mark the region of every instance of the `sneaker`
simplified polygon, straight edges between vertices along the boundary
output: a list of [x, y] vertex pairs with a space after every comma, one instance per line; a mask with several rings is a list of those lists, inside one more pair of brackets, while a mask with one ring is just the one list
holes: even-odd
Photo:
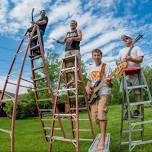
[[[123, 117], [123, 120], [127, 120], [128, 118], [128, 113], [127, 111]], [[132, 115], [132, 113], [130, 112], [131, 117]]]
[[140, 110], [135, 110], [133, 116], [134, 117], [140, 117], [141, 115], [142, 114], [138, 111]]

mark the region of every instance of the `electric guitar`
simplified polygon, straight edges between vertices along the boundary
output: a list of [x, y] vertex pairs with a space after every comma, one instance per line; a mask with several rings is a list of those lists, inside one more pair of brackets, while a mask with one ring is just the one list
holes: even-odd
[[[98, 95], [99, 90], [105, 86], [104, 80], [99, 82], [98, 81], [98, 85], [97, 83], [92, 89], [91, 87], [91, 93], [87, 96], [89, 96], [88, 99], [89, 97], [88, 102], [89, 104], [93, 104], [99, 96]], [[120, 71], [126, 67], [126, 62], [123, 63], [117, 66], [113, 72], [109, 75], [108, 76], [107, 78], [111, 79], [114, 75], [115, 76], [118, 71]]]
[[[115, 74], [119, 80], [122, 78], [122, 74], [124, 69], [127, 68], [128, 64], [128, 62], [124, 59], [123, 61], [119, 63], [118, 67], [119, 67], [116, 72]], [[133, 48], [135, 43], [137, 43], [142, 37], [143, 39], [143, 35], [138, 35], [132, 43], [131, 47], [130, 47], [128, 52], [127, 55], [128, 56], [132, 55], [131, 54], [131, 52]]]
[[[33, 23], [34, 21], [34, 17], [33, 16], [34, 12], [34, 8], [32, 8], [31, 17]], [[32, 32], [33, 26], [33, 24], [29, 29], [28, 27], [28, 31], [29, 33]]]

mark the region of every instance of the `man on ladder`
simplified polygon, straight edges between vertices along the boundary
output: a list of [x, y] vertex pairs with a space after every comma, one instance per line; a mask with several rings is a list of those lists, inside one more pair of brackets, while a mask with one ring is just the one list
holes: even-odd
[[[128, 35], [123, 35], [122, 38], [123, 42], [125, 43], [126, 47], [122, 49], [119, 53], [119, 55], [118, 55], [116, 63], [119, 64], [121, 61], [126, 60], [128, 63], [128, 67], [140, 67], [140, 63], [142, 63], [144, 56], [144, 54], [141, 48], [137, 46], [135, 46], [132, 48], [130, 56], [127, 56], [129, 49], [132, 45], [133, 42], [131, 37]], [[136, 74], [132, 74], [134, 75], [127, 75], [127, 77], [126, 77], [128, 85], [133, 85], [131, 86], [139, 85], [138, 75]], [[141, 100], [141, 94], [140, 89], [136, 89], [135, 91], [134, 89], [134, 93], [136, 102], [140, 102]], [[137, 105], [137, 107], [133, 114], [133, 117], [137, 117], [140, 116], [140, 105]], [[127, 119], [128, 118], [128, 114], [126, 113], [124, 117], [124, 119]]]
[[[40, 34], [43, 47], [44, 47], [43, 37], [45, 32], [46, 27], [48, 22], [48, 16], [47, 18], [45, 10], [41, 10], [40, 13], [41, 18], [35, 22], [34, 19], [32, 22], [31, 20], [32, 26], [35, 24], [37, 24], [39, 27]], [[32, 53], [32, 56], [29, 57], [33, 57], [39, 55], [40, 55], [40, 51], [38, 48], [36, 51], [35, 49]], [[31, 44], [32, 46], [30, 47], [37, 45], [37, 39], [33, 39], [35, 40], [32, 40]], [[34, 35], [37, 35], [37, 32], [35, 32]]]
[[[80, 63], [80, 42], [82, 39], [82, 32], [78, 29], [77, 28], [77, 21], [75, 20], [71, 20], [70, 23], [70, 31], [66, 33], [65, 37], [63, 41], [57, 40], [56, 41], [56, 42], [61, 44], [65, 44], [65, 57], [72, 55], [76, 55], [77, 56], [79, 60], [79, 65]], [[74, 81], [74, 76], [71, 75], [73, 74], [69, 74], [68, 78], [69, 80], [68, 85], [72, 84]], [[69, 67], [74, 66], [74, 62], [73, 64], [74, 61], [70, 61], [68, 62], [67, 63], [67, 67]]]
[[97, 146], [97, 150], [101, 150], [100, 151], [104, 150], [105, 141], [106, 131], [107, 119], [106, 117], [108, 109], [107, 107], [108, 101], [109, 96], [111, 92], [111, 80], [107, 78], [110, 73], [111, 70], [110, 69], [106, 64], [102, 62], [102, 53], [100, 49], [94, 49], [92, 52], [92, 56], [94, 63], [94, 64], [89, 67], [89, 80], [86, 87], [86, 91], [89, 95], [92, 89], [97, 81], [100, 80], [105, 84], [104, 87], [99, 90], [98, 95], [99, 96], [95, 101], [95, 102], [91, 104], [91, 110], [92, 120], [96, 121], [98, 123], [100, 130], [101, 135], [100, 136], [99, 142]]

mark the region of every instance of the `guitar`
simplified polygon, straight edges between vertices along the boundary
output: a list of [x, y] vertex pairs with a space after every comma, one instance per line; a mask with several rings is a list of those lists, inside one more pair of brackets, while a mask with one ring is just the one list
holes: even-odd
[[[32, 8], [31, 17], [33, 23], [34, 21], [34, 17], [33, 16], [34, 12], [34, 8]], [[32, 32], [33, 26], [33, 24], [29, 29], [28, 27], [28, 32]]]
[[[93, 104], [96, 100], [98, 98], [98, 94], [99, 90], [105, 86], [106, 85], [102, 82], [105, 80], [98, 82], [97, 86], [96, 84], [95, 87], [91, 88], [91, 94], [90, 92], [88, 99], [89, 97], [88, 102], [89, 104]], [[126, 67], [126, 63], [125, 62], [117, 66], [113, 72], [109, 75], [108, 76], [107, 78], [111, 79], [114, 75], [115, 76], [118, 71], [120, 71]]]
[[[116, 72], [115, 74], [119, 80], [121, 80], [123, 71], [126, 67], [127, 69], [128, 63], [126, 60], [123, 60], [123, 61], [119, 63], [118, 67], [119, 67]], [[128, 52], [127, 55], [128, 56], [132, 55], [131, 54], [131, 52], [133, 48], [135, 43], [137, 43], [142, 37], [143, 39], [143, 35], [138, 35], [132, 43], [131, 47], [130, 47]]]

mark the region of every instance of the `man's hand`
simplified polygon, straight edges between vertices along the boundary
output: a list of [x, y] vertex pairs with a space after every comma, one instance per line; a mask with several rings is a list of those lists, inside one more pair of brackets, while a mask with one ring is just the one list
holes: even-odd
[[108, 77], [104, 79], [103, 83], [107, 85], [111, 85], [111, 79]]
[[36, 23], [35, 21], [31, 21], [32, 26], [33, 24], [37, 24]]
[[89, 93], [90, 95], [91, 89], [89, 86], [86, 86], [85, 89], [88, 95]]
[[67, 45], [71, 45], [71, 44], [73, 40], [72, 38], [67, 38], [65, 42]]
[[127, 56], [126, 59], [128, 61], [132, 61], [134, 59], [130, 56]]

